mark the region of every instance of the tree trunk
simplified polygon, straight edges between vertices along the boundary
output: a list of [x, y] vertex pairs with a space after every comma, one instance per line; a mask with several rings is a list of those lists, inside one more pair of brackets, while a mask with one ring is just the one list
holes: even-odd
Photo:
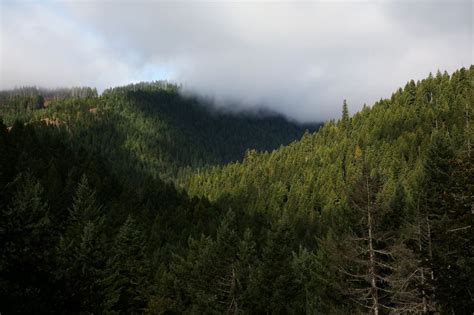
[[[424, 289], [425, 283], [424, 267], [422, 265], [420, 268], [421, 277], [422, 297], [422, 304], [423, 314], [426, 314], [428, 310], [427, 309], [427, 305], [425, 287]], [[419, 238], [419, 250], [421, 254], [422, 252], [422, 239], [421, 237], [422, 233], [420, 224], [418, 224]]]
[[[431, 265], [433, 257], [432, 250], [431, 231], [430, 221], [427, 215], [426, 217], [427, 229], [428, 247], [428, 251], [430, 262]], [[433, 268], [430, 268], [431, 279], [433, 282], [434, 278]]]
[[372, 309], [373, 309], [375, 315], [379, 315], [379, 310], [378, 293], [376, 281], [375, 266], [375, 253], [373, 247], [372, 223], [372, 219], [370, 199], [370, 194], [369, 179], [368, 176], [366, 180], [367, 188], [367, 219], [368, 231], [369, 253], [369, 273], [371, 281], [371, 292], [373, 303]]
[[466, 121], [467, 137], [467, 152], [469, 159], [471, 156], [471, 147], [470, 136], [471, 138], [470, 131], [470, 123], [469, 110], [469, 106], [467, 102], [466, 104], [466, 108], [465, 117]]

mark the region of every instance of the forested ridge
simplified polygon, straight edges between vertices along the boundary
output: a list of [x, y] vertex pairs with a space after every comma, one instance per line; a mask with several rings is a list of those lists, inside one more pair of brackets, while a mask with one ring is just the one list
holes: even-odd
[[[469, 70], [462, 68], [451, 75], [438, 73], [418, 82], [410, 81], [389, 98], [381, 100], [350, 117], [344, 100], [341, 119], [327, 122], [317, 133], [306, 133], [301, 140], [269, 153], [248, 152], [244, 160], [196, 174], [182, 183], [189, 193], [205, 196], [223, 206], [243, 209], [253, 215], [263, 216], [276, 223], [290, 225], [300, 247], [294, 247], [294, 263], [301, 263], [302, 282], [305, 292], [305, 312], [346, 312], [358, 310], [365, 312], [408, 312], [421, 313], [434, 312], [468, 314], [474, 310], [474, 184], [472, 144], [474, 137], [473, 118], [473, 66]], [[285, 270], [291, 269], [289, 261]]]
[[271, 150], [300, 138], [304, 131], [319, 128], [318, 124], [301, 124], [293, 122], [278, 114], [261, 111], [260, 113], [242, 112], [231, 113], [214, 107], [211, 102], [192, 96], [183, 96], [178, 85], [162, 81], [145, 82], [107, 89], [99, 97], [95, 89], [86, 87], [47, 89], [25, 87], [9, 91], [0, 92], [0, 113], [6, 125], [10, 126], [16, 121], [27, 123], [40, 121], [66, 129], [71, 135], [71, 145], [83, 146], [113, 163], [116, 170], [124, 170], [132, 166], [140, 172], [167, 179], [175, 179], [178, 174], [193, 168], [225, 163], [243, 159], [246, 149]]
[[235, 115], [207, 109], [195, 98], [181, 97], [178, 86], [164, 82], [144, 83], [107, 90], [99, 96], [93, 88], [63, 89], [46, 93], [34, 88], [0, 93], [0, 210], [0, 313], [86, 313], [285, 314], [432, 313], [471, 314], [474, 309], [474, 241], [473, 96], [474, 66], [448, 74], [439, 72], [417, 82], [409, 81], [404, 88], [351, 116], [344, 100], [341, 119], [326, 122], [323, 127], [296, 125], [279, 116]]

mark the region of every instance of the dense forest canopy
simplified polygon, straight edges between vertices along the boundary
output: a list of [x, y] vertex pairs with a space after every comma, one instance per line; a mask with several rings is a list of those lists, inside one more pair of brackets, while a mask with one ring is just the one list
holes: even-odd
[[78, 88], [50, 90], [37, 88], [24, 88], [0, 92], [0, 113], [6, 125], [10, 126], [16, 121], [30, 122], [41, 121], [69, 131], [71, 145], [86, 146], [96, 154], [101, 155], [116, 166], [117, 171], [132, 166], [145, 173], [168, 179], [175, 179], [178, 173], [186, 173], [192, 168], [225, 163], [242, 159], [247, 149], [271, 150], [300, 138], [305, 130], [315, 131], [320, 124], [301, 124], [293, 122], [278, 114], [266, 113], [259, 115], [251, 113], [231, 113], [215, 109], [210, 104], [191, 96], [183, 96], [178, 85], [163, 81], [139, 83], [105, 90], [99, 97], [96, 90], [91, 88]]
[[178, 86], [164, 82], [144, 83], [107, 90], [100, 96], [92, 89], [47, 94], [35, 89], [0, 93], [0, 226], [0, 313], [83, 313], [222, 314], [260, 314], [435, 313], [470, 314], [474, 309], [474, 241], [473, 94], [474, 66], [449, 74], [439, 72], [417, 82], [411, 81], [388, 97], [350, 116], [346, 100], [342, 104], [342, 118], [326, 122], [317, 132], [317, 126], [302, 126], [275, 115], [259, 117], [211, 111], [196, 98], [180, 96]]

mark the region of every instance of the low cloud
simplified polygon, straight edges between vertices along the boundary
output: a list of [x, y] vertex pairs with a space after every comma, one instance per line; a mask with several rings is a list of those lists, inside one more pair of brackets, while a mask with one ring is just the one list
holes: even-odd
[[390, 93], [410, 79], [419, 79], [439, 69], [451, 71], [472, 64], [473, 41], [472, 34], [472, 1], [373, 1], [366, 2], [353, 1], [283, 2], [212, 2], [190, 1], [166, 2], [138, 1], [98, 1], [1, 3], [1, 50], [0, 89], [32, 84], [44, 86], [92, 85], [101, 88], [144, 80], [167, 79], [183, 83], [187, 90], [214, 98], [223, 106], [265, 106], [302, 121], [320, 120], [339, 116], [342, 99], [347, 98], [352, 112]]

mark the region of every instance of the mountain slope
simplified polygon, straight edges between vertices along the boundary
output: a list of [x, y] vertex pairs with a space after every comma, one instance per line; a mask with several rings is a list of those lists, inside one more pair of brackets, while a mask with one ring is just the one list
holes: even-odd
[[[87, 310], [99, 313], [106, 309], [134, 313], [146, 306], [149, 292], [152, 288], [151, 282], [163, 264], [168, 264], [172, 256], [183, 251], [190, 236], [197, 237], [203, 233], [212, 234], [222, 215], [220, 210], [204, 199], [189, 198], [186, 193], [177, 191], [173, 185], [145, 175], [138, 180], [132, 180], [98, 155], [83, 147], [77, 148], [68, 145], [68, 141], [72, 141], [70, 132], [40, 123], [21, 124], [16, 122], [9, 130], [0, 122], [0, 246], [2, 250], [0, 257], [0, 293], [2, 297], [2, 309], [14, 313], [61, 313], [68, 308], [72, 312]], [[128, 291], [119, 288], [128, 287]]]
[[279, 241], [279, 246], [293, 246], [294, 255], [293, 265], [305, 290], [305, 313], [338, 313], [369, 312], [419, 313], [435, 311], [443, 313], [467, 313], [474, 309], [474, 301], [468, 288], [474, 287], [474, 232], [474, 153], [472, 149], [474, 130], [472, 119], [474, 113], [472, 84], [474, 69], [471, 65], [470, 70], [460, 69], [451, 75], [439, 73], [418, 82], [410, 81], [405, 87], [392, 94], [391, 98], [382, 100], [349, 117], [345, 103], [340, 121], [329, 121], [315, 134], [306, 133], [301, 140], [269, 153], [249, 152], [244, 161], [215, 167], [182, 180], [182, 185], [191, 194], [205, 196], [227, 208], [244, 210], [247, 215], [256, 218], [264, 217], [278, 226], [291, 226], [291, 235], [298, 240], [294, 245], [291, 238]]
[[[173, 86], [147, 84], [108, 91], [98, 98], [92, 90], [84, 89], [77, 95], [40, 97], [36, 94], [4, 97], [16, 106], [1, 106], [7, 122], [20, 118], [24, 121], [7, 126], [0, 124], [0, 291], [6, 312], [79, 313], [276, 314], [446, 313], [469, 314], [474, 307], [471, 291], [474, 277], [474, 183], [473, 124], [473, 67], [449, 74], [437, 74], [419, 82], [410, 82], [391, 96], [350, 117], [345, 103], [341, 120], [328, 122], [316, 133], [305, 133], [301, 140], [267, 153], [248, 149], [244, 161], [208, 168], [184, 169], [183, 165], [208, 165], [218, 157], [212, 146], [227, 147], [219, 141], [211, 145], [207, 136], [218, 129], [209, 125], [201, 135], [192, 117], [181, 121], [183, 115], [208, 117], [186, 100], [177, 101]], [[196, 198], [155, 177], [179, 173], [176, 180]], [[233, 126], [247, 125], [238, 117]], [[209, 158], [203, 151], [211, 146]], [[174, 102], [188, 104], [181, 108]]]
[[467, 119], [472, 116], [472, 89], [470, 85], [472, 70], [462, 69], [451, 75], [439, 73], [419, 82], [409, 81], [404, 89], [397, 90], [389, 99], [380, 100], [370, 108], [366, 106], [352, 117], [344, 116], [340, 121], [329, 121], [316, 133], [306, 133], [301, 140], [272, 152], [264, 153], [253, 151], [249, 152], [243, 161], [216, 167], [206, 172], [197, 173], [188, 180], [182, 181], [190, 193], [208, 196], [214, 201], [223, 196], [245, 196], [245, 206], [256, 211], [293, 211], [304, 210], [330, 211], [336, 204], [345, 204], [347, 186], [351, 185], [357, 171], [357, 162], [362, 159], [383, 176], [387, 193], [392, 194], [397, 181], [412, 186], [431, 139], [431, 134], [436, 130], [442, 130], [449, 133], [452, 142], [457, 151], [465, 150], [472, 133], [472, 124], [468, 124]]
[[[41, 90], [31, 90], [4, 92], [0, 102], [0, 113], [10, 125], [14, 119], [21, 118], [25, 121], [43, 120], [47, 123], [57, 125], [77, 135], [75, 139], [95, 152], [118, 164], [118, 168], [124, 168], [131, 165], [142, 172], [169, 179], [188, 168], [193, 168], [224, 163], [241, 159], [247, 149], [271, 150], [301, 137], [305, 129], [314, 130], [318, 125], [301, 125], [291, 122], [277, 114], [228, 113], [211, 109], [210, 106], [194, 98], [181, 96], [178, 86], [162, 82], [136, 84], [107, 90], [100, 97], [88, 92], [79, 93], [72, 90], [68, 95], [63, 89], [58, 92], [50, 91], [46, 102], [42, 101]], [[58, 93], [60, 97], [54, 98]], [[47, 107], [42, 106], [47, 103]]]

